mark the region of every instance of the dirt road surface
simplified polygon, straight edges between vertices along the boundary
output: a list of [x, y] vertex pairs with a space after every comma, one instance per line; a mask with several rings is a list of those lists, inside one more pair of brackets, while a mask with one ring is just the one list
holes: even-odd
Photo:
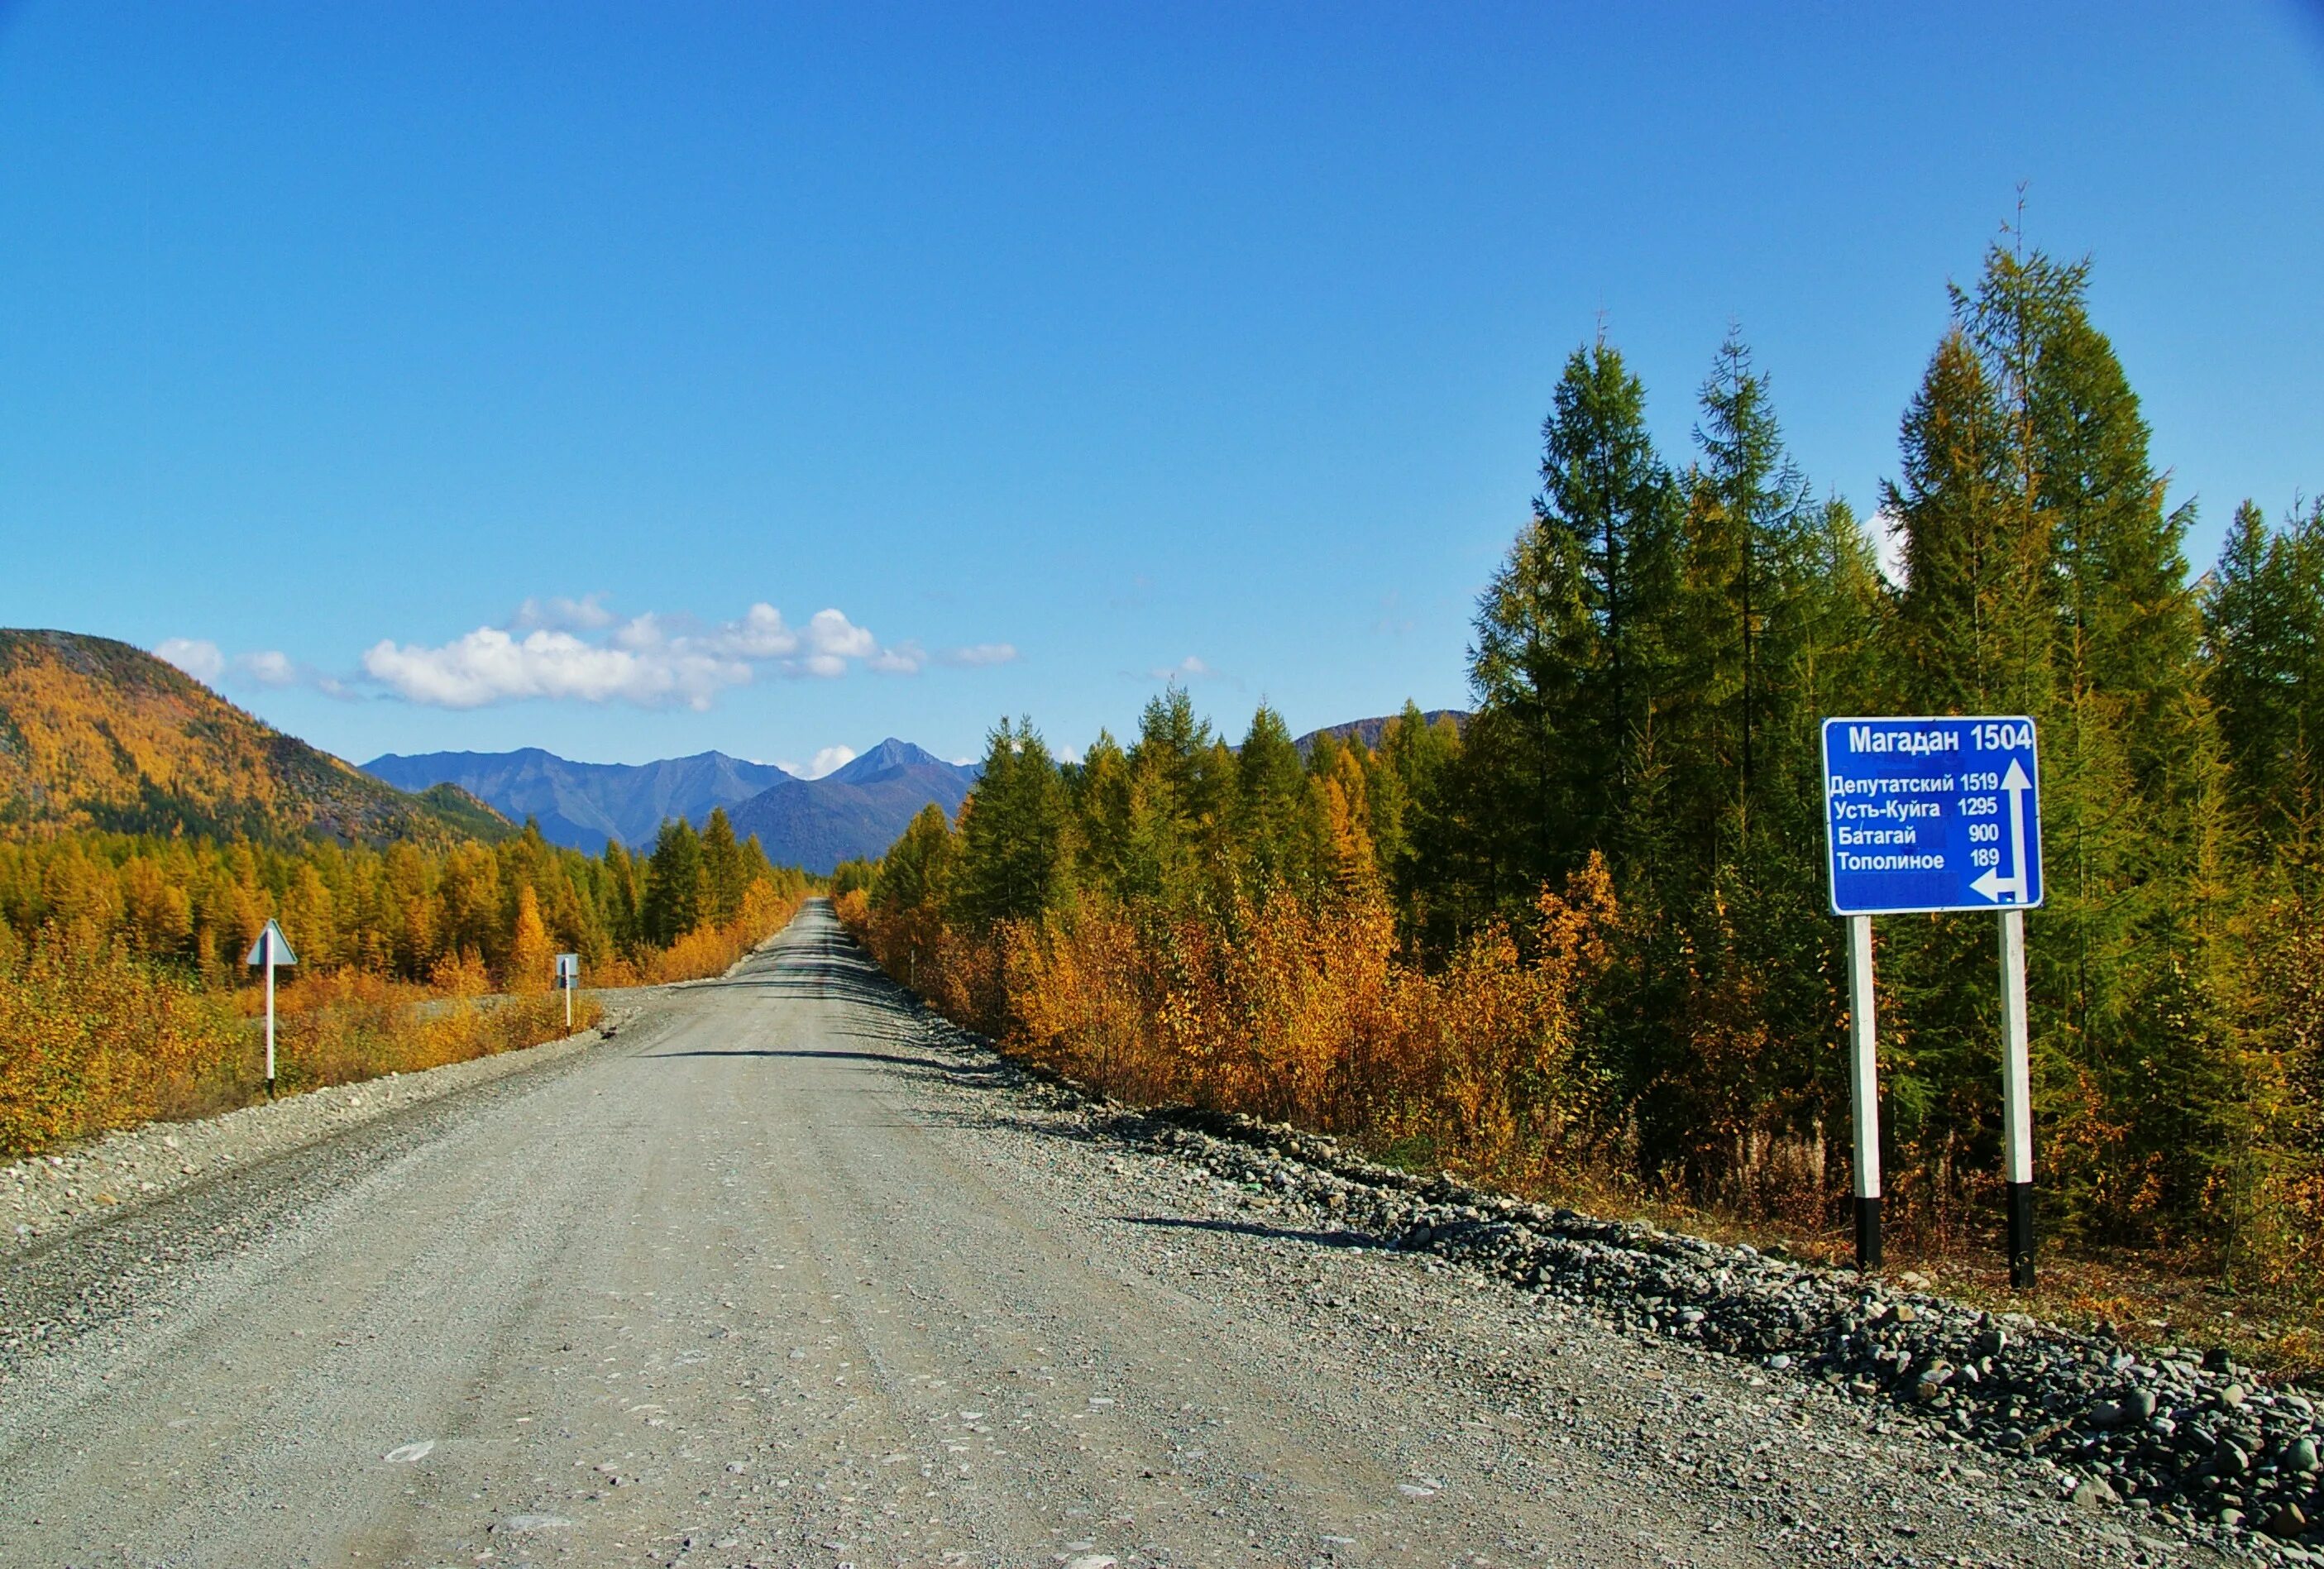
[[923, 1020], [816, 905], [727, 981], [658, 996], [614, 1039], [221, 1176], [26, 1251], [0, 1268], [0, 1564], [1072, 1565], [2163, 1562], [2180, 1550], [2061, 1501], [2045, 1481], [1744, 1362], [1626, 1337], [1583, 1313], [1431, 1260], [1389, 1251], [1161, 1153], [1102, 1135], [1085, 1112]]

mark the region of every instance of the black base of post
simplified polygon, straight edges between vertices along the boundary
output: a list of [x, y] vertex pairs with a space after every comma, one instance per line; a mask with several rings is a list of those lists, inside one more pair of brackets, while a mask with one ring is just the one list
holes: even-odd
[[1861, 1274], [1880, 1269], [1882, 1263], [1882, 1236], [1880, 1213], [1881, 1199], [1877, 1195], [1868, 1197], [1859, 1196], [1854, 1199], [1855, 1234], [1857, 1267]]
[[264, 1080], [265, 1094], [269, 1099], [274, 1098], [276, 1091], [276, 1080], [272, 1077], [269, 1077]]
[[2011, 1284], [2014, 1288], [2027, 1289], [2034, 1286], [2034, 1185], [2029, 1182], [2006, 1184], [2007, 1241]]

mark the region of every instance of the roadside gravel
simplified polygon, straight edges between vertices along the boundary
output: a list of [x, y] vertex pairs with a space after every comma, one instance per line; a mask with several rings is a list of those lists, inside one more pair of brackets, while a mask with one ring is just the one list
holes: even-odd
[[124, 1211], [422, 1104], [520, 1074], [555, 1065], [616, 1035], [659, 996], [705, 983], [592, 992], [605, 1011], [598, 1025], [558, 1040], [429, 1069], [306, 1092], [197, 1121], [156, 1122], [110, 1133], [72, 1149], [0, 1164], [0, 1249], [32, 1250], [94, 1222], [116, 1220]]

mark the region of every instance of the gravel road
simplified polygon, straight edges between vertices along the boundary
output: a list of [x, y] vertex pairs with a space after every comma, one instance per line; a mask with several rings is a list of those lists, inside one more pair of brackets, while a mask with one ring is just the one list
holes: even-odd
[[610, 1042], [549, 1048], [514, 1068], [130, 1203], [0, 1260], [0, 1561], [9, 1564], [456, 1564], [523, 1563], [869, 1565], [1925, 1564], [2213, 1562], [2221, 1556], [2124, 1509], [2068, 1502], [2055, 1470], [1951, 1440], [1912, 1414], [1700, 1347], [1622, 1331], [1595, 1311], [1425, 1253], [1389, 1249], [1305, 1200], [1224, 1175], [1176, 1144], [1120, 1136], [1119, 1115], [1023, 1076], [922, 1013], [877, 974], [818, 902], [727, 980], [647, 998]]

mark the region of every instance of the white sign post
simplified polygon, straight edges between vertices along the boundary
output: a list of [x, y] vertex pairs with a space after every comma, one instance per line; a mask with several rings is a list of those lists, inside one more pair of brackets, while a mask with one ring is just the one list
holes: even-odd
[[577, 954], [566, 953], [556, 955], [556, 986], [565, 993], [565, 1024], [569, 1033], [572, 1026], [572, 994], [577, 984], [579, 960]]
[[1851, 1036], [1850, 1090], [1854, 1141], [1854, 1212], [1858, 1266], [1860, 1271], [1877, 1270], [1882, 1263], [1881, 1188], [1872, 919], [1868, 915], [1847, 917]]
[[2030, 1099], [2030, 1048], [2025, 986], [2024, 910], [2013, 907], [2000, 913], [2003, 1045], [2003, 1127], [2007, 1249], [2012, 1285], [2022, 1289], [2034, 1286], [2033, 1146]]
[[278, 965], [294, 965], [299, 962], [275, 920], [269, 918], [245, 959], [246, 965], [263, 968], [266, 1002], [265, 1030], [265, 1089], [271, 1098], [276, 1088], [276, 996], [275, 970]]

